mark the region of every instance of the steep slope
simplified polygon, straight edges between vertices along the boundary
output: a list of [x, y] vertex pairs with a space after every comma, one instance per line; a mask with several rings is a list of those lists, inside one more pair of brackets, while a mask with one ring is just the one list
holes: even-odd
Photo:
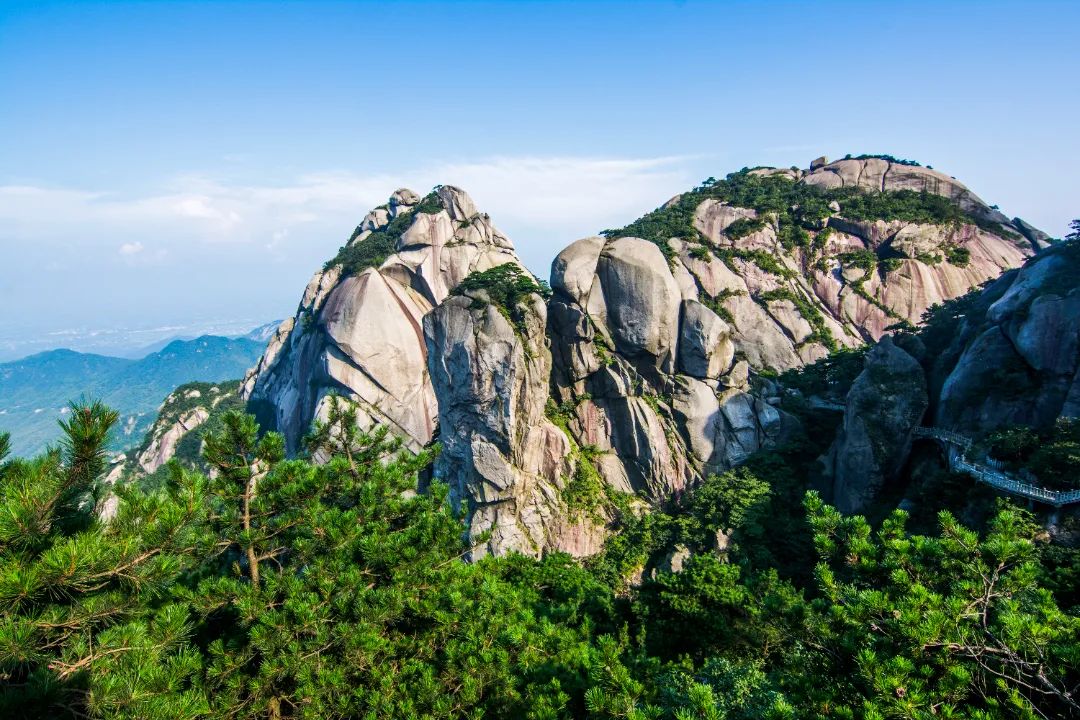
[[32, 455], [60, 436], [56, 420], [66, 412], [67, 402], [85, 396], [101, 400], [121, 413], [120, 427], [109, 446], [116, 451], [136, 445], [152, 422], [161, 399], [182, 383], [193, 381], [212, 382], [243, 375], [260, 356], [265, 343], [241, 338], [234, 339], [205, 336], [189, 341], [174, 341], [164, 348], [139, 360], [132, 360], [61, 350], [51, 351], [10, 363], [0, 364], [0, 431], [11, 432], [14, 452], [20, 455]]
[[[707, 182], [620, 230], [577, 241], [561, 252], [552, 265], [551, 294], [522, 268], [511, 243], [458, 187], [441, 186], [423, 199], [405, 189], [367, 215], [343, 249], [309, 282], [295, 316], [283, 322], [240, 392], [264, 426], [282, 431], [292, 452], [333, 393], [353, 401], [364, 425], [386, 424], [414, 449], [439, 440], [444, 450], [433, 470], [469, 518], [476, 553], [560, 549], [584, 556], [599, 548], [608, 511], [625, 494], [655, 504], [787, 437], [798, 421], [781, 410], [781, 388], [768, 376], [880, 337], [890, 324], [915, 324], [925, 310], [1017, 265], [1047, 243], [1032, 227], [1006, 218], [954, 180], [929, 169], [885, 157], [815, 162], [810, 171], [757, 168]], [[898, 459], [881, 457], [883, 478]]]
[[626, 237], [618, 239], [588, 238], [574, 243], [554, 260], [552, 275], [553, 298], [549, 310], [554, 363], [553, 382], [565, 423], [579, 444], [592, 448], [592, 461], [608, 486], [658, 502], [708, 473], [731, 466], [782, 434], [783, 417], [768, 401], [769, 383], [759, 383], [758, 394], [752, 394], [747, 362], [736, 359], [732, 327], [698, 298], [691, 285], [678, 283], [658, 246], [643, 239]]
[[832, 503], [843, 513], [865, 512], [866, 508], [881, 492], [884, 485], [900, 475], [911, 448], [915, 429], [921, 422], [929, 402], [924, 371], [915, 358], [894, 344], [891, 337], [886, 335], [867, 353], [864, 371], [858, 375], [847, 394], [843, 422], [836, 439], [823, 460], [828, 493]]
[[971, 302], [952, 342], [933, 368], [938, 393], [934, 408], [934, 423], [939, 426], [978, 437], [999, 428], [1018, 424], [1041, 428], [1049, 427], [1058, 417], [1080, 417], [1080, 243], [1068, 242], [1045, 251], [1018, 270], [1004, 275]]
[[[238, 394], [240, 380], [215, 383], [199, 382], [185, 383], [168, 394], [159, 406], [157, 414], [138, 446], [113, 458], [112, 464], [103, 482], [109, 486], [119, 483], [137, 483], [145, 487], [158, 486], [166, 481], [168, 470], [164, 468], [170, 460], [178, 460], [184, 467], [205, 472], [211, 471], [202, 460], [203, 439], [206, 433], [220, 429], [222, 415], [229, 410], [243, 410], [244, 405]], [[118, 506], [118, 498], [111, 493], [102, 506], [101, 517], [107, 520], [114, 516]]]
[[202, 437], [208, 431], [215, 429], [217, 418], [229, 410], [243, 409], [243, 405], [238, 396], [240, 380], [215, 383], [194, 382], [179, 386], [163, 400], [156, 418], [139, 446], [129, 453], [134, 465], [131, 469], [140, 475], [152, 475], [175, 457], [189, 467], [203, 468], [201, 454]]
[[[295, 451], [312, 420], [324, 412], [330, 394], [342, 394], [358, 408], [363, 426], [388, 425], [415, 450], [431, 443], [441, 425], [445, 452], [434, 471], [451, 486], [452, 499], [470, 513], [474, 536], [494, 531], [479, 552], [516, 549], [534, 553], [554, 546], [586, 553], [596, 550], [585, 527], [569, 533], [559, 490], [575, 472], [568, 439], [542, 415], [548, 399], [548, 369], [544, 300], [531, 290], [542, 290], [520, 264], [511, 243], [461, 189], [442, 185], [423, 199], [406, 189], [396, 191], [387, 205], [371, 211], [339, 254], [309, 284], [295, 316], [282, 323], [261, 360], [245, 380], [241, 393], [264, 426], [284, 433], [289, 449]], [[481, 286], [453, 302], [443, 303], [463, 281], [508, 264], [517, 271], [503, 280], [533, 283], [499, 311]], [[541, 438], [546, 449], [534, 448]]]
[[[581, 498], [583, 507], [573, 510], [573, 494], [589, 474], [588, 460], [581, 455], [572, 439], [548, 415], [552, 359], [547, 339], [546, 290], [513, 262], [471, 275], [454, 290], [454, 295], [423, 318], [429, 371], [438, 404], [441, 452], [434, 466], [434, 476], [450, 485], [451, 497], [467, 507], [470, 517], [470, 533], [478, 547], [473, 553], [519, 551], [538, 554], [547, 549], [555, 549], [586, 556], [598, 550], [603, 537], [598, 527], [600, 497]], [[483, 533], [490, 533], [490, 538], [479, 545]]]
[[281, 319], [261, 325], [238, 337], [241, 337], [265, 344], [272, 338], [281, 323]]
[[[886, 336], [867, 354], [864, 369], [850, 386], [843, 409], [843, 423], [829, 452], [823, 458], [825, 479], [821, 486], [828, 499], [845, 512], [862, 512], [879, 500], [900, 499], [913, 508], [936, 471], [944, 467], [940, 444], [929, 438], [915, 451], [911, 450], [914, 428], [920, 424], [962, 438], [970, 461], [993, 466], [986, 458], [996, 432], [1007, 431], [1020, 438], [1029, 437], [1027, 454], [1039, 448], [1040, 437], [1064, 439], [1068, 445], [1072, 426], [1059, 421], [1080, 416], [1080, 242], [1057, 243], [979, 290], [936, 309], [918, 333]], [[1070, 483], [1060, 478], [1027, 474], [1020, 480], [1038, 487], [1070, 490], [1076, 477], [1072, 469]], [[975, 481], [968, 477], [963, 485], [972, 487]], [[1023, 462], [1014, 462], [1012, 470], [1021, 469]]]
[[242, 393], [263, 425], [281, 431], [293, 451], [331, 393], [342, 393], [357, 405], [366, 424], [387, 424], [415, 449], [432, 441], [438, 410], [427, 371], [427, 354], [422, 325], [423, 317], [447, 297], [451, 289], [472, 272], [517, 260], [511, 244], [461, 190], [446, 185], [422, 199], [410, 190], [397, 190], [387, 204], [370, 212], [338, 255], [310, 280], [295, 316], [282, 322], [261, 360], [245, 380]]

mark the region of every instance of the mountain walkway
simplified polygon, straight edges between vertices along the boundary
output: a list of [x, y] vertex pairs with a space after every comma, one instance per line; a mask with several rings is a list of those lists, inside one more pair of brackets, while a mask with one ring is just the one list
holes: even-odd
[[956, 433], [939, 428], [927, 427], [916, 427], [914, 437], [933, 439], [945, 445], [949, 469], [971, 475], [978, 481], [991, 486], [1003, 492], [1051, 505], [1057, 508], [1080, 502], [1080, 490], [1056, 491], [1019, 481], [1015, 477], [992, 466], [970, 461], [966, 458], [966, 452], [974, 445], [971, 439]]

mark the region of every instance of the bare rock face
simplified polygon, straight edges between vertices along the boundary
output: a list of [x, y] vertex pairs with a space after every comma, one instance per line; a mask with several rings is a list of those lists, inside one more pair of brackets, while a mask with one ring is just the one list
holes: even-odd
[[[552, 262], [550, 301], [536, 294], [507, 309], [481, 289], [454, 294], [469, 275], [518, 261], [513, 245], [458, 187], [442, 186], [424, 198], [403, 188], [365, 217], [337, 258], [312, 277], [294, 317], [282, 322], [259, 363], [243, 383], [242, 394], [264, 427], [283, 432], [291, 452], [335, 392], [355, 405], [362, 425], [386, 425], [416, 451], [435, 440], [444, 447], [433, 471], [467, 515], [474, 556], [515, 551], [536, 555], [555, 549], [582, 556], [597, 552], [604, 537], [604, 512], [572, 512], [568, 492], [581, 477], [599, 478], [605, 492], [632, 493], [646, 502], [659, 502], [785, 438], [796, 421], [765, 400], [776, 399], [761, 371], [781, 372], [880, 337], [897, 321], [916, 323], [929, 306], [958, 296], [1024, 261], [1041, 242], [1035, 229], [1008, 221], [960, 184], [943, 174], [877, 157], [830, 162], [821, 157], [807, 170], [760, 168], [745, 173], [754, 181], [881, 192], [904, 189], [941, 194], [965, 210], [964, 222], [924, 224], [845, 211], [846, 193], [836, 193], [792, 236], [777, 210], [739, 207], [696, 190], [672, 198], [660, 211], [678, 214], [670, 226], [685, 228], [685, 238], [587, 237], [568, 246]], [[926, 393], [904, 352], [886, 341], [872, 355], [828, 462], [838, 500], [850, 509], [861, 507], [896, 472], [912, 427], [926, 406]], [[1062, 299], [1028, 307], [1040, 323], [1025, 330], [1015, 318], [999, 332], [1024, 362], [1062, 376], [1078, 371], [1047, 350], [1053, 333], [1067, 331], [1072, 305]], [[893, 393], [896, 405], [881, 419], [872, 419], [863, 406], [874, 391]], [[859, 486], [860, 462], [873, 469], [869, 482]], [[894, 389], [881, 373], [907, 383]]]
[[857, 377], [847, 396], [843, 424], [834, 443], [824, 458], [825, 474], [831, 485], [831, 500], [842, 513], [861, 513], [876, 498], [882, 487], [900, 472], [910, 450], [914, 429], [918, 426], [929, 403], [926, 380], [922, 367], [914, 358], [894, 344], [889, 336], [885, 336], [868, 354], [864, 371]]
[[175, 453], [177, 443], [189, 432], [195, 429], [209, 418], [209, 411], [203, 407], [196, 407], [180, 416], [173, 424], [164, 429], [159, 433], [152, 434], [152, 439], [149, 447], [139, 454], [137, 461], [142, 470], [148, 474], [153, 473], [171, 459]]
[[940, 390], [935, 413], [935, 424], [977, 437], [1009, 425], [1049, 426], [1059, 417], [1080, 417], [1080, 249], [1074, 242], [1046, 249], [1017, 271], [1008, 274], [986, 289], [967, 312], [956, 338], [935, 368]]
[[685, 300], [682, 305], [683, 309], [679, 343], [679, 369], [684, 373], [693, 377], [705, 379], [715, 379], [726, 373], [730, 368], [734, 358], [735, 347], [731, 337], [731, 329], [716, 313], [695, 300]]
[[[346, 264], [332, 263], [312, 277], [294, 317], [284, 322], [253, 373], [244, 382], [243, 395], [263, 426], [284, 433], [288, 448], [294, 452], [313, 419], [325, 411], [328, 394], [337, 392], [354, 402], [364, 426], [388, 425], [415, 450], [432, 441], [439, 409], [427, 371], [427, 353], [422, 326], [424, 316], [447, 297], [450, 291], [472, 272], [516, 260], [512, 245], [475, 206], [464, 190], [444, 185], [423, 204], [417, 194], [404, 188], [393, 193], [385, 212], [372, 211], [337, 258]], [[350, 249], [360, 250], [377, 241], [391, 243], [396, 250], [382, 261], [349, 266]]]
[[[566, 512], [562, 492], [578, 461], [569, 437], [545, 416], [552, 359], [546, 343], [546, 307], [542, 298], [534, 293], [520, 304], [524, 320], [516, 326], [480, 292], [449, 299], [424, 318], [424, 328], [432, 381], [439, 403], [440, 442], [443, 448], [434, 468], [435, 477], [449, 485], [453, 502], [467, 509], [473, 558], [489, 553], [502, 554], [512, 551], [538, 555], [547, 550], [562, 550], [578, 556], [597, 552], [605, 533], [585, 516], [575, 518]], [[480, 545], [479, 536], [490, 532], [490, 538]]]
[[[752, 395], [746, 363], [734, 363], [736, 343], [731, 326], [703, 302], [708, 297], [699, 286], [746, 288], [739, 277], [725, 267], [704, 267], [695, 259], [670, 262], [654, 243], [627, 237], [611, 240], [590, 237], [570, 245], [553, 262], [551, 285], [555, 294], [548, 307], [555, 401], [574, 410], [566, 425], [577, 444], [594, 448], [596, 469], [610, 487], [657, 501], [694, 483], [708, 473], [734, 465], [753, 452], [779, 439], [784, 428], [778, 412]], [[710, 222], [722, 225], [726, 220], [715, 220], [726, 212], [714, 204]], [[706, 277], [696, 280], [694, 270]]]
[[641, 359], [663, 372], [670, 373], [673, 369], [678, 336], [681, 293], [660, 250], [652, 243], [635, 238], [621, 238], [606, 245], [599, 258], [596, 269], [596, 280], [589, 298], [589, 306], [599, 326], [606, 329], [620, 354]]

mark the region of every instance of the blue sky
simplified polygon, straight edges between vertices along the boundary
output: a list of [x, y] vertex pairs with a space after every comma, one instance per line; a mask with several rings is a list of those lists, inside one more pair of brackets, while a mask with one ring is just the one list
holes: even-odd
[[1080, 6], [1069, 2], [840, 2], [464, 3], [60, 2], [3, 0], [0, 14], [0, 358], [51, 344], [88, 347], [108, 333], [253, 325], [290, 314], [312, 272], [331, 256], [363, 214], [401, 184], [422, 191], [439, 182], [462, 185], [513, 240], [529, 267], [543, 275], [557, 250], [578, 237], [630, 220], [705, 177], [759, 164], [806, 166], [813, 157], [879, 152], [920, 160], [961, 179], [983, 198], [1059, 236], [1080, 210], [1075, 172], [1080, 165]]

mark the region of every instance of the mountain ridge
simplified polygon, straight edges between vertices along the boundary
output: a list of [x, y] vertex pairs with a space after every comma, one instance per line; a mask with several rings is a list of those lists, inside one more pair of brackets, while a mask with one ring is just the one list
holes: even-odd
[[264, 344], [253, 340], [204, 335], [192, 340], [174, 340], [160, 350], [137, 360], [62, 349], [41, 352], [16, 361], [0, 364], [0, 430], [12, 433], [14, 454], [31, 456], [60, 435], [55, 421], [63, 416], [68, 402], [83, 397], [101, 399], [122, 413], [121, 428], [109, 446], [115, 450], [126, 449], [140, 441], [162, 399], [180, 384], [195, 380], [218, 381], [241, 376], [258, 357]]
[[[281, 324], [242, 386], [241, 396], [266, 428], [280, 430], [293, 451], [313, 419], [324, 418], [333, 395], [343, 395], [357, 408], [362, 428], [386, 425], [415, 451], [437, 440], [444, 449], [432, 472], [451, 487], [451, 499], [468, 515], [477, 553], [557, 549], [588, 556], [603, 544], [605, 510], [623, 494], [656, 504], [788, 437], [798, 421], [779, 407], [782, 391], [771, 375], [811, 363], [840, 348], [856, 348], [880, 338], [890, 326], [912, 326], [930, 306], [954, 298], [1016, 266], [1049, 243], [1034, 228], [1013, 221], [945, 173], [884, 156], [813, 161], [809, 169], [748, 168], [682, 193], [627, 226], [570, 244], [552, 261], [551, 296], [520, 263], [512, 243], [459, 187], [439, 185], [425, 197], [404, 188], [366, 215], [337, 255], [311, 278], [295, 315]], [[494, 273], [501, 264], [519, 271]]]

